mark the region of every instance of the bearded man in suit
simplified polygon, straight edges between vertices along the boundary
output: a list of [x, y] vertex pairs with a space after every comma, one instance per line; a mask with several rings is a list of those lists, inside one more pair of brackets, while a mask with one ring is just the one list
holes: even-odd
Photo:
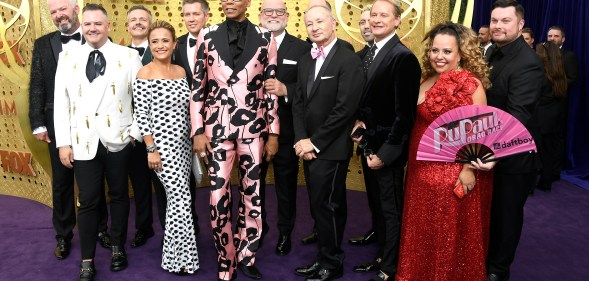
[[[278, 103], [274, 95], [268, 94], [263, 85], [264, 81], [275, 76], [277, 55], [276, 44], [272, 32], [254, 25], [246, 17], [246, 9], [252, 4], [250, 0], [231, 1], [221, 0], [221, 6], [227, 18], [223, 23], [202, 29], [198, 35], [196, 46], [196, 57], [190, 108], [194, 152], [202, 158], [207, 166], [211, 184], [210, 199], [211, 221], [218, 257], [218, 280], [233, 280], [236, 266], [245, 275], [251, 278], [260, 279], [262, 275], [255, 265], [256, 252], [259, 247], [259, 240], [262, 230], [260, 183], [259, 176], [265, 137], [276, 137], [279, 133], [279, 118], [277, 114]], [[240, 192], [239, 209], [236, 232], [232, 229], [230, 176], [236, 154], [239, 160]]]
[[259, 16], [261, 26], [273, 32], [277, 45], [277, 52], [278, 58], [276, 78], [270, 78], [265, 81], [265, 89], [271, 94], [278, 96], [279, 108], [278, 112], [281, 128], [281, 133], [278, 137], [270, 136], [265, 145], [260, 177], [261, 183], [263, 228], [262, 239], [263, 239], [269, 227], [265, 219], [266, 215], [265, 206], [265, 179], [269, 162], [273, 162], [276, 195], [277, 199], [279, 236], [275, 251], [278, 255], [287, 255], [291, 249], [291, 236], [296, 217], [296, 204], [297, 184], [299, 165], [299, 159], [295, 153], [293, 146], [294, 142], [294, 132], [291, 105], [296, 90], [297, 68], [297, 62], [301, 56], [309, 51], [311, 47], [308, 43], [291, 35], [286, 31], [289, 15], [286, 5], [283, 0], [264, 0]]
[[102, 181], [105, 177], [109, 186], [112, 244], [111, 271], [119, 271], [125, 269], [128, 265], [124, 245], [126, 240], [129, 203], [127, 178], [133, 140], [142, 141], [141, 133], [133, 119], [131, 85], [141, 67], [141, 63], [137, 51], [111, 43], [108, 37], [110, 29], [107, 12], [102, 6], [95, 4], [88, 4], [83, 8], [82, 29], [87, 44], [61, 53], [55, 79], [55, 104], [54, 117], [56, 141], [61, 162], [64, 166], [74, 169], [79, 188], [79, 197], [78, 226], [80, 238], [82, 262], [78, 280], [94, 280], [95, 238], [98, 232], [99, 206], [99, 194], [104, 192]]
[[[57, 245], [54, 251], [54, 255], [58, 260], [65, 259], [70, 252], [73, 229], [76, 223], [74, 189], [74, 171], [62, 165], [59, 159], [59, 152], [55, 144], [55, 133], [53, 119], [55, 74], [60, 52], [74, 48], [85, 43], [78, 18], [79, 8], [75, 0], [49, 0], [47, 3], [51, 18], [58, 30], [38, 38], [34, 45], [30, 79], [29, 96], [29, 117], [31, 128], [36, 139], [48, 143], [52, 174], [52, 220], [56, 235]], [[110, 237], [107, 232], [107, 210], [104, 192], [101, 196], [101, 220], [99, 228], [98, 240], [103, 247], [110, 249]]]
[[293, 121], [295, 132], [295, 153], [304, 159], [304, 171], [309, 191], [310, 203], [316, 224], [318, 241], [318, 253], [316, 259], [308, 265], [296, 269], [295, 273], [310, 280], [332, 280], [342, 276], [344, 253], [341, 246], [347, 215], [346, 190], [345, 185], [347, 169], [352, 152], [353, 144], [349, 136], [351, 134], [355, 115], [360, 100], [364, 77], [361, 70], [359, 57], [335, 36], [336, 23], [329, 8], [323, 5], [310, 7], [306, 12], [304, 18], [309, 38], [313, 43], [313, 49], [299, 60], [296, 94], [293, 103]]

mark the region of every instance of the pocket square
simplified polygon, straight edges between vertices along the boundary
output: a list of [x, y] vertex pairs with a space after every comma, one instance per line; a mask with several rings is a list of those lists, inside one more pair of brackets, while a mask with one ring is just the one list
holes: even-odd
[[321, 79], [322, 80], [330, 79], [334, 77], [335, 76], [322, 76]]
[[293, 65], [297, 65], [297, 62], [295, 61], [290, 60], [286, 59], [283, 59], [283, 64]]

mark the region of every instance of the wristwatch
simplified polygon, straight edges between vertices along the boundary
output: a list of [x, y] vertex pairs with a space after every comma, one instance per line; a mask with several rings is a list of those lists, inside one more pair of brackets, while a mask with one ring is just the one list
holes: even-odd
[[147, 153], [151, 153], [155, 152], [156, 148], [156, 146], [157, 145], [153, 144], [147, 147], [146, 148]]

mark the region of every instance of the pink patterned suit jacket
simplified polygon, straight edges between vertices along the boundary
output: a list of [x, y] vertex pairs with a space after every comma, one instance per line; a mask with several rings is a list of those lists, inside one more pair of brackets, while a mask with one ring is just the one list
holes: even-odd
[[190, 104], [191, 126], [192, 124], [191, 136], [203, 133], [210, 138], [233, 140], [235, 139], [264, 137], [267, 133], [279, 134], [279, 121], [277, 111], [278, 105], [276, 97], [267, 93], [264, 89], [263, 83], [266, 79], [275, 77], [277, 60], [277, 50], [276, 43], [271, 32], [249, 22], [247, 29], [245, 47], [236, 65], [233, 65], [233, 59], [229, 50], [227, 34], [227, 23], [223, 23], [202, 29], [198, 36], [194, 73], [194, 81]]

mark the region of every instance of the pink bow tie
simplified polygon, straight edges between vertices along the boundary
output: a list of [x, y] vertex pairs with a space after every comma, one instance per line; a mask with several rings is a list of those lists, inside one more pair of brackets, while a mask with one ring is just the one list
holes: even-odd
[[311, 55], [314, 60], [320, 56], [324, 58], [326, 57], [325, 52], [324, 54], [324, 49], [322, 46], [318, 48], [312, 48], [311, 51]]

